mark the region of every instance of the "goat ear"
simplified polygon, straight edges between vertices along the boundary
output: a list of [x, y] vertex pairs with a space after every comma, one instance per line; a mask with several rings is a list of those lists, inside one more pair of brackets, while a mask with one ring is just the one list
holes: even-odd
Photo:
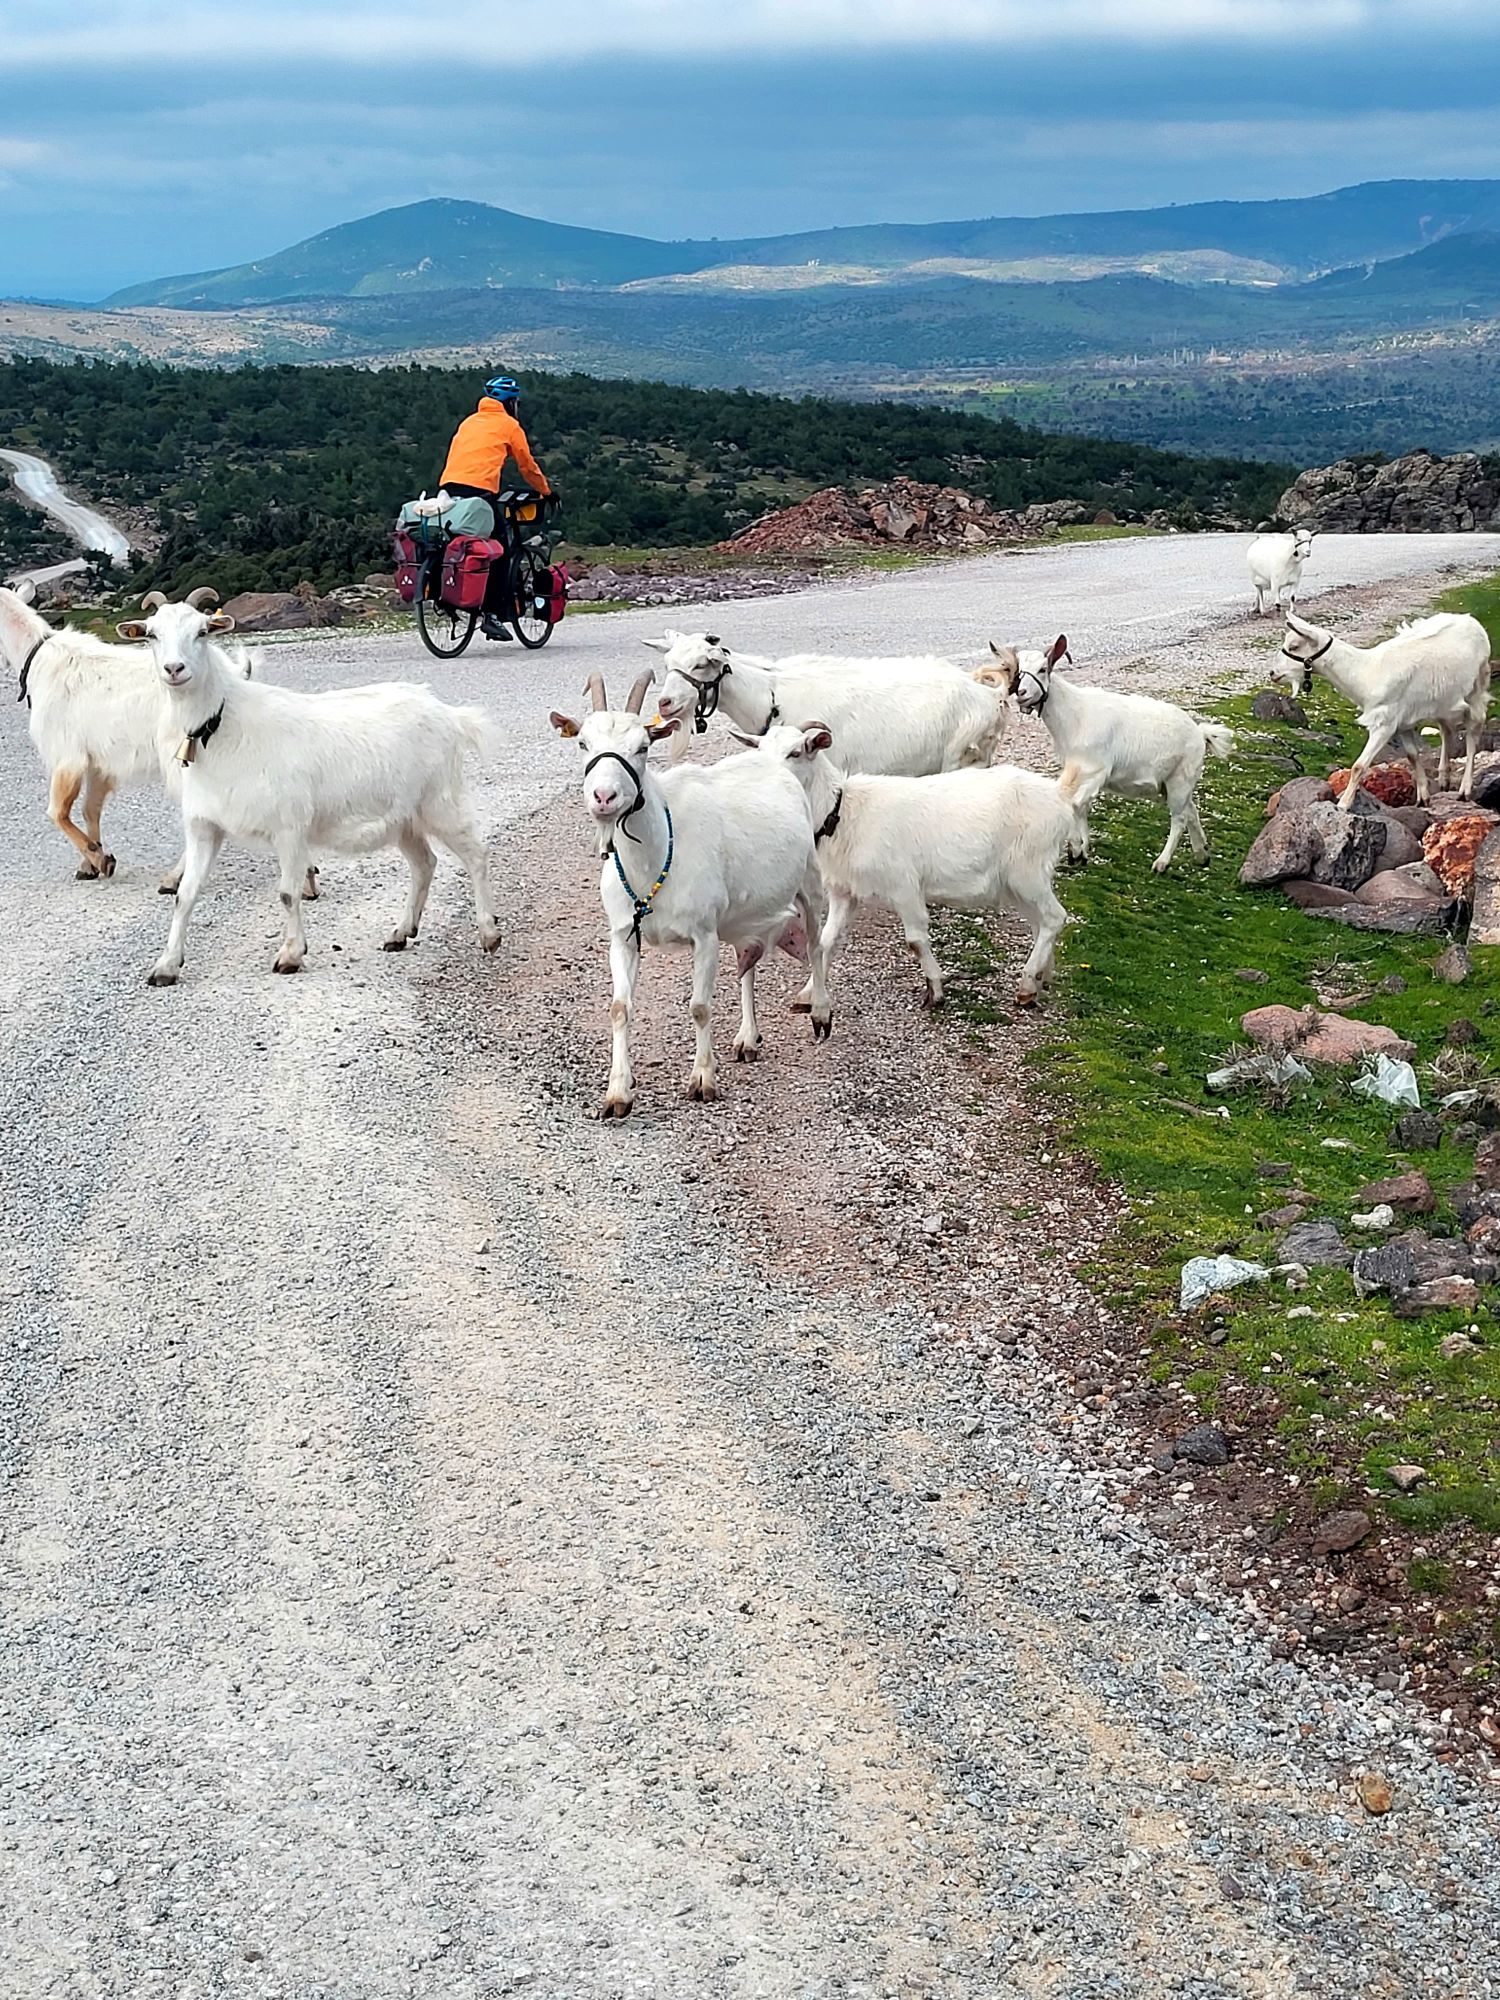
[[557, 711], [551, 711], [550, 716], [551, 724], [558, 733], [565, 738], [576, 738], [580, 732], [580, 724], [573, 719]]
[[989, 646], [990, 652], [1002, 666], [1018, 667], [1019, 661], [1017, 650], [1012, 646], [1002, 646], [990, 639]]
[[13, 593], [22, 603], [29, 605], [36, 603], [37, 589], [32, 577], [23, 577], [11, 586]]
[[642, 641], [648, 648], [659, 653], [665, 654], [670, 651], [673, 642], [671, 637], [660, 639], [646, 638]]
[[730, 725], [728, 733], [733, 739], [748, 748], [755, 749], [759, 748], [762, 741], [761, 738], [743, 731]]
[[833, 739], [832, 734], [826, 724], [807, 725], [804, 730], [803, 743], [804, 752], [809, 755], [832, 748]]
[[1068, 643], [1065, 635], [1060, 634], [1054, 642], [1047, 656], [1047, 663], [1049, 668], [1054, 666], [1062, 659], [1068, 656]]
[[679, 726], [679, 718], [673, 718], [668, 720], [647, 725], [647, 736], [652, 743], [663, 740], [676, 732]]
[[209, 617], [206, 628], [209, 633], [216, 634], [226, 634], [236, 630], [236, 621], [233, 616], [222, 613], [217, 613]]
[[148, 635], [146, 622], [139, 620], [129, 620], [117, 624], [115, 628], [118, 636], [125, 641], [137, 642], [145, 640]]

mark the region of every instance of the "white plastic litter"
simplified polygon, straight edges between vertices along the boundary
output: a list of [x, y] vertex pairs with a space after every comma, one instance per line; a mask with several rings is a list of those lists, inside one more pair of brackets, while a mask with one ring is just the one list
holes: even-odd
[[1478, 1103], [1481, 1093], [1477, 1088], [1465, 1088], [1447, 1094], [1440, 1101], [1440, 1110], [1445, 1112], [1457, 1109], [1467, 1109]]
[[1350, 1087], [1355, 1093], [1378, 1099], [1393, 1106], [1408, 1108], [1420, 1108], [1420, 1097], [1415, 1073], [1410, 1063], [1381, 1054], [1376, 1057], [1375, 1068], [1366, 1071], [1352, 1081]]
[[1271, 1275], [1269, 1269], [1261, 1264], [1223, 1254], [1214, 1257], [1199, 1256], [1189, 1259], [1182, 1267], [1180, 1285], [1180, 1308], [1186, 1312], [1210, 1296], [1249, 1283], [1267, 1281]]
[[1294, 1082], [1312, 1082], [1312, 1076], [1308, 1068], [1292, 1055], [1275, 1056], [1270, 1051], [1258, 1051], [1206, 1075], [1205, 1082], [1210, 1089], [1227, 1090], [1259, 1084], [1288, 1085]]
[[1362, 1230], [1380, 1230], [1392, 1227], [1395, 1219], [1394, 1211], [1390, 1205], [1381, 1203], [1377, 1205], [1367, 1212], [1351, 1214], [1350, 1220], [1353, 1227]]

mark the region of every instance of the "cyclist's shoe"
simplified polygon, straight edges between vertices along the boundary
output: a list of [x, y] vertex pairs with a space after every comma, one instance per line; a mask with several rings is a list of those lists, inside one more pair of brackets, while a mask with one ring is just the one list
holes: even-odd
[[512, 640], [512, 634], [503, 621], [493, 614], [488, 614], [483, 617], [481, 627], [486, 639], [508, 642]]

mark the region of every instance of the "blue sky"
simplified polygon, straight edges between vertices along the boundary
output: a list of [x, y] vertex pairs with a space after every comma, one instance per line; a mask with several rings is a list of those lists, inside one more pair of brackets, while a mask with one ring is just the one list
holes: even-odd
[[358, 214], [436, 194], [486, 200], [559, 220], [663, 236], [764, 233], [837, 223], [1040, 212], [1305, 193], [1372, 178], [1500, 176], [1500, 10], [1487, 0], [732, 0], [557, 0], [544, 6], [325, 4], [325, 0], [71, 0], [68, 8], [12, 8], [1, 42], [0, 294], [90, 299], [132, 280], [243, 261]]

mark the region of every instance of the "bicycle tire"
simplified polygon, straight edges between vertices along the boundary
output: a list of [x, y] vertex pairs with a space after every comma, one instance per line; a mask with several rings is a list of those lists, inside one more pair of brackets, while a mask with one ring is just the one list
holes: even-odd
[[[478, 623], [478, 614], [471, 611], [458, 611], [442, 603], [436, 593], [429, 594], [429, 580], [437, 581], [441, 575], [441, 556], [429, 555], [424, 560], [418, 573], [414, 600], [418, 630], [424, 644], [431, 653], [442, 659], [458, 658], [468, 647]], [[440, 628], [444, 623], [448, 627], [446, 641], [440, 637]]]
[[[526, 649], [537, 650], [548, 642], [556, 625], [551, 613], [551, 582], [550, 565], [542, 564], [532, 551], [522, 549], [516, 555], [513, 566], [511, 587], [512, 611], [510, 622], [518, 640]], [[545, 605], [545, 611], [538, 609], [539, 605]]]

